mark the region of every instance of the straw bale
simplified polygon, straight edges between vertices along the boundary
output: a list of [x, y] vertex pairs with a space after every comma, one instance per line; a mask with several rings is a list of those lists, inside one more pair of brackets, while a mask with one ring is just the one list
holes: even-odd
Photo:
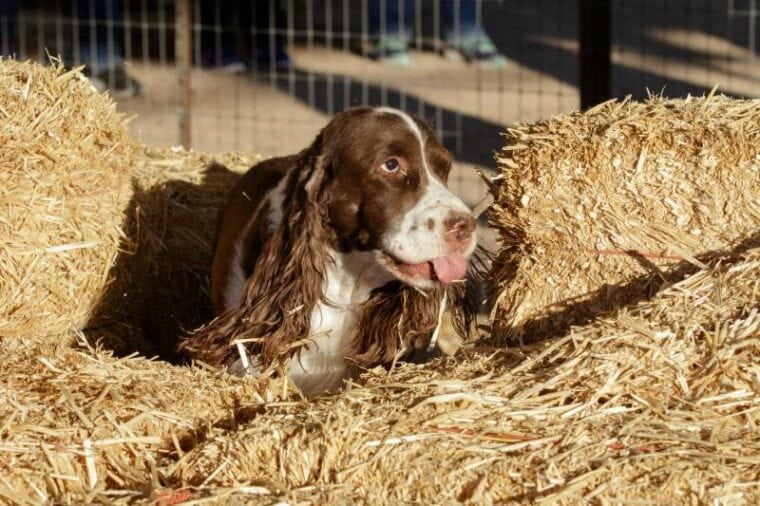
[[[155, 490], [162, 487], [161, 467], [199, 442], [213, 426], [231, 427], [254, 416], [258, 404], [293, 395], [296, 391], [284, 389], [281, 380], [238, 378], [199, 368], [175, 367], [166, 362], [142, 358], [158, 355], [168, 360], [175, 360], [176, 339], [208, 316], [208, 269], [211, 259], [218, 209], [241, 172], [261, 159], [256, 155], [229, 154], [213, 157], [180, 149], [142, 149], [136, 151], [123, 206], [111, 212], [120, 217], [120, 253], [101, 276], [109, 282], [94, 288], [96, 297], [81, 300], [91, 307], [83, 332], [60, 334], [53, 339], [34, 339], [37, 330], [29, 325], [24, 331], [31, 339], [3, 339], [0, 343], [0, 480], [0, 501], [22, 503], [156, 500]], [[71, 336], [76, 336], [76, 347], [70, 347]]]
[[490, 274], [494, 289], [493, 332], [499, 340], [511, 342], [562, 336], [571, 325], [586, 322], [598, 315], [651, 296], [662, 286], [677, 281], [704, 264], [704, 259], [756, 244], [760, 221], [760, 102], [713, 96], [670, 101], [656, 96], [643, 103], [610, 101], [584, 113], [563, 115], [506, 131], [507, 145], [497, 157], [501, 172], [490, 188], [495, 200], [491, 210], [491, 222], [501, 233], [502, 248]]
[[58, 335], [70, 328], [81, 328], [105, 284], [105, 277], [117, 253], [123, 216], [121, 212], [129, 198], [129, 181], [133, 143], [128, 136], [125, 121], [109, 97], [98, 93], [78, 70], [66, 71], [57, 62], [47, 67], [0, 58], [0, 229], [0, 337], [41, 338]]
[[[214, 427], [232, 427], [255, 416], [256, 404], [278, 398], [267, 389], [278, 382], [264, 379], [230, 377], [198, 368], [183, 367], [137, 357], [115, 359], [108, 350], [90, 348], [80, 333], [78, 349], [59, 343], [16, 341], [17, 347], [0, 346], [0, 503], [27, 504], [53, 503], [64, 504], [131, 502], [141, 499], [154, 500], [163, 485], [169, 464], [206, 437]], [[279, 393], [282, 387], [272, 387]]]

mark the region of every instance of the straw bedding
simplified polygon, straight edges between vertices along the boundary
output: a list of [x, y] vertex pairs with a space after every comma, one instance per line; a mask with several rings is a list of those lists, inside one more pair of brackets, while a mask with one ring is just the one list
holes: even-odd
[[[168, 359], [176, 332], [203, 314], [215, 214], [229, 185], [257, 156], [227, 155], [221, 160], [232, 170], [205, 167], [212, 158], [180, 150], [143, 150], [135, 156], [131, 200], [119, 214], [126, 215], [120, 254], [112, 266], [83, 331], [61, 329], [56, 338], [0, 340], [0, 503], [153, 503], [167, 505], [186, 501], [220, 503], [356, 503], [623, 502], [629, 500], [675, 503], [757, 504], [760, 499], [760, 310], [760, 249], [747, 248], [719, 258], [707, 258], [684, 279], [645, 299], [571, 331], [560, 338], [515, 348], [469, 345], [458, 354], [422, 365], [400, 364], [389, 372], [380, 367], [366, 372], [348, 392], [306, 403], [283, 378], [235, 378], [199, 365], [192, 367], [143, 358], [130, 352], [158, 353]], [[94, 261], [89, 267], [98, 272], [104, 265]]]
[[681, 100], [653, 98], [644, 103], [625, 101], [605, 103], [588, 112], [565, 115], [508, 130], [506, 148], [497, 156], [502, 175], [491, 187], [495, 202], [491, 210], [491, 222], [501, 233], [503, 247], [491, 273], [495, 299], [493, 332], [502, 343], [562, 336], [572, 324], [584, 323], [598, 315], [653, 295], [663, 284], [672, 283], [702, 265], [705, 258], [753, 245], [760, 227], [760, 101], [742, 101], [716, 96]]
[[657, 503], [758, 503], [760, 376], [759, 249], [739, 258], [696, 273], [650, 300], [573, 332], [560, 340], [514, 349], [477, 349], [425, 366], [404, 365], [390, 374], [377, 369], [365, 376], [366, 384], [345, 394], [310, 404], [291, 404], [270, 408], [233, 434], [221, 432], [180, 459], [174, 473], [183, 483], [237, 487], [255, 483], [270, 492], [289, 491], [288, 499], [321, 502], [343, 500], [374, 503], [471, 501], [477, 503], [522, 501], [526, 502], [651, 500]]
[[3, 398], [0, 452], [0, 497], [21, 503], [49, 498], [65, 501], [157, 501], [166, 504], [193, 499], [310, 502], [513, 502], [650, 501], [656, 503], [757, 504], [759, 500], [760, 424], [760, 250], [753, 249], [695, 273], [648, 300], [574, 331], [560, 339], [512, 349], [476, 348], [424, 365], [402, 364], [390, 373], [379, 368], [369, 371], [352, 391], [312, 402], [303, 402], [280, 380], [228, 378], [210, 371], [133, 358], [118, 360], [101, 351], [49, 345], [2, 351], [0, 362]]
[[109, 99], [99, 93], [76, 71], [67, 72], [57, 64], [47, 68], [34, 64], [0, 59], [0, 230], [0, 336], [31, 338], [54, 336], [71, 328], [81, 328], [105, 283], [105, 277], [118, 249], [123, 209], [128, 199], [131, 158], [134, 144], [127, 134], [126, 124]]

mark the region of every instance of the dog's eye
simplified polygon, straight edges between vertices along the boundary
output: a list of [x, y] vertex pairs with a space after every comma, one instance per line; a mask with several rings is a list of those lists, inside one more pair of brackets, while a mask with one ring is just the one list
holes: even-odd
[[391, 173], [395, 172], [399, 169], [400, 165], [398, 160], [394, 158], [392, 158], [387, 160], [382, 164], [382, 168], [386, 171]]

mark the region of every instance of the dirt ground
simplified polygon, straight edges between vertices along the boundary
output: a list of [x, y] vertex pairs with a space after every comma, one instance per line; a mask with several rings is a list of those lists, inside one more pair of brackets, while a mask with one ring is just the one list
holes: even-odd
[[[193, 106], [193, 145], [198, 149], [215, 151], [252, 150], [274, 155], [290, 153], [306, 145], [329, 117], [329, 103], [312, 107], [308, 104], [328, 100], [321, 97], [299, 96], [295, 83], [304, 83], [308, 95], [309, 81], [322, 84], [333, 82], [337, 88], [345, 78], [364, 82], [379, 89], [381, 103], [383, 92], [422, 98], [435, 108], [479, 118], [501, 126], [520, 121], [530, 121], [577, 107], [578, 89], [511, 61], [504, 70], [481, 69], [460, 61], [452, 61], [431, 53], [413, 52], [413, 68], [395, 68], [342, 51], [319, 47], [311, 49], [295, 48], [290, 51], [297, 71], [280, 75], [283, 86], [277, 89], [266, 77], [255, 78], [249, 74], [231, 74], [197, 69], [192, 72]], [[122, 109], [139, 116], [133, 121], [133, 131], [147, 143], [163, 145], [177, 143], [176, 114], [177, 79], [174, 67], [154, 64], [132, 63], [131, 72], [143, 84], [143, 95], [121, 102]], [[352, 102], [362, 98], [352, 96]]]

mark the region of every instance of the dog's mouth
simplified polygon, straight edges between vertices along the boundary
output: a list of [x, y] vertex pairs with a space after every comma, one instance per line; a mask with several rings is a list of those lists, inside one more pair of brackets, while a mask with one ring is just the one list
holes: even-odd
[[420, 263], [408, 263], [384, 251], [378, 251], [380, 263], [400, 280], [414, 284], [419, 281], [436, 282], [447, 284], [464, 279], [467, 271], [467, 260], [462, 253], [452, 253], [448, 255], [431, 259]]

